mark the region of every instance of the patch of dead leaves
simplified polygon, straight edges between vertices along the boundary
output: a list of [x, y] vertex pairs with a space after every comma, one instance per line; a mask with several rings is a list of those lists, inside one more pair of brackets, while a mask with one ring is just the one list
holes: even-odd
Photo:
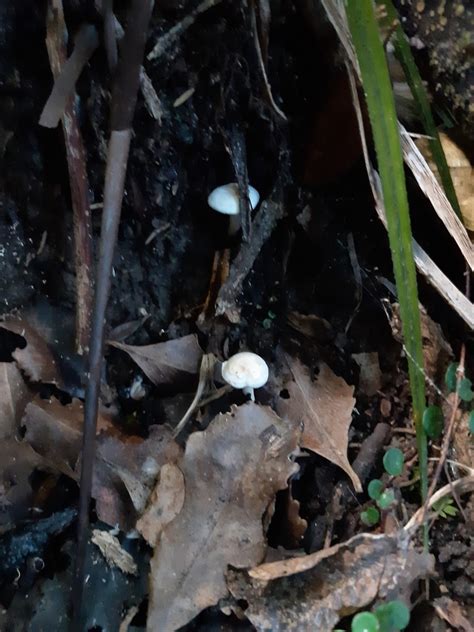
[[258, 631], [269, 630], [276, 632], [292, 630], [310, 630], [316, 632], [326, 632], [333, 629], [340, 619], [368, 606], [375, 600], [388, 600], [409, 597], [412, 584], [419, 578], [433, 572], [434, 560], [432, 556], [415, 550], [409, 539], [400, 534], [394, 536], [362, 534], [353, 537], [348, 541], [310, 555], [261, 565], [249, 571], [230, 569], [227, 575], [229, 589], [236, 600], [245, 600], [249, 606], [245, 609], [245, 615]]
[[164, 426], [152, 426], [146, 439], [134, 436], [115, 436], [103, 434], [97, 438], [97, 442], [92, 494], [96, 501], [96, 509], [99, 519], [111, 525], [119, 525], [122, 530], [128, 530], [135, 527], [137, 519], [144, 511], [161, 467], [165, 464], [172, 464], [180, 460], [182, 450], [172, 439], [171, 430]]
[[[69, 405], [63, 405], [56, 399], [45, 400], [38, 396], [26, 406], [22, 422], [26, 429], [25, 440], [58, 471], [74, 479], [78, 480], [78, 473], [76, 468], [82, 445], [83, 411], [83, 403], [75, 398]], [[97, 433], [104, 431], [114, 431], [110, 418], [99, 414], [97, 426]]]
[[349, 475], [357, 493], [362, 491], [360, 480], [347, 459], [348, 432], [355, 403], [353, 386], [349, 386], [343, 379], [335, 375], [325, 363], [321, 364], [317, 380], [313, 382], [308, 368], [298, 359], [285, 356], [293, 377], [283, 384], [289, 394], [289, 398], [280, 397], [277, 401], [277, 411], [280, 416], [291, 421], [295, 424], [304, 424], [300, 443], [301, 447], [315, 452], [342, 468]]
[[[151, 426], [148, 438], [124, 435], [114, 427], [110, 418], [102, 412], [98, 419], [92, 496], [96, 499], [96, 509], [99, 519], [112, 526], [118, 525], [125, 530], [135, 527], [135, 522], [145, 508], [161, 467], [165, 463], [173, 464], [181, 456], [181, 449], [172, 439], [170, 430], [163, 426]], [[80, 478], [80, 456], [82, 443], [83, 403], [74, 399], [71, 404], [63, 405], [56, 399], [43, 400], [38, 397], [27, 405], [22, 421], [26, 429], [25, 439], [50, 467], [76, 480]]]
[[33, 382], [38, 382], [54, 384], [60, 388], [63, 386], [62, 380], [56, 360], [48, 344], [40, 332], [33, 326], [21, 318], [15, 319], [8, 318], [0, 323], [0, 327], [23, 337], [26, 341], [26, 345], [23, 349], [17, 348], [12, 355], [19, 369]]
[[272, 505], [277, 491], [286, 487], [288, 479], [298, 468], [289, 458], [297, 447], [298, 433], [296, 427], [283, 421], [269, 408], [247, 403], [215, 418], [205, 432], [196, 432], [190, 436], [180, 468], [184, 476], [185, 486], [185, 498], [183, 508], [174, 520], [165, 526], [156, 548], [151, 565], [151, 588], [147, 630], [165, 632], [178, 629], [207, 607], [212, 605], [227, 594], [225, 575], [228, 564], [240, 568], [250, 567], [263, 559], [266, 548], [262, 518]]

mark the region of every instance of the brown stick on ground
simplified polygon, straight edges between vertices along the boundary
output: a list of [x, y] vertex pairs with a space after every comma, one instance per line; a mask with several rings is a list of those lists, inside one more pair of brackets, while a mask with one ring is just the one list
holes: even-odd
[[154, 0], [133, 0], [129, 10], [127, 26], [121, 47], [121, 56], [118, 62], [112, 94], [111, 111], [111, 133], [108, 147], [100, 246], [89, 354], [89, 380], [87, 386], [84, 410], [84, 423], [80, 491], [80, 506], [78, 530], [78, 541], [75, 574], [75, 584], [73, 588], [73, 628], [79, 632], [83, 629], [82, 614], [85, 562], [89, 532], [89, 509], [91, 495], [99, 394], [103, 355], [105, 314], [110, 291], [112, 263], [120, 218], [133, 121], [144, 51]]
[[[69, 99], [61, 118], [68, 166], [73, 216], [76, 281], [76, 348], [80, 354], [87, 350], [89, 338], [89, 327], [92, 309], [92, 238], [89, 197], [89, 186], [86, 167], [86, 155], [77, 117], [75, 102], [75, 93]], [[66, 60], [67, 29], [64, 18], [62, 0], [50, 0], [48, 8], [46, 45], [52, 73], [55, 79], [59, 76]]]

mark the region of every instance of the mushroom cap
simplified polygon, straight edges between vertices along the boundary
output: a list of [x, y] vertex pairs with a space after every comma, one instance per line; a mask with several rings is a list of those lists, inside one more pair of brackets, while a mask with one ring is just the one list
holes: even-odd
[[225, 381], [233, 387], [241, 389], [248, 388], [260, 388], [267, 382], [269, 375], [269, 370], [265, 361], [257, 354], [250, 352], [239, 352], [222, 364], [222, 376]]
[[[208, 195], [208, 205], [214, 210], [226, 215], [235, 215], [239, 213], [239, 191], [237, 183], [231, 183], [217, 187]], [[254, 209], [258, 204], [260, 196], [257, 190], [253, 187], [249, 185], [248, 192], [251, 209]]]

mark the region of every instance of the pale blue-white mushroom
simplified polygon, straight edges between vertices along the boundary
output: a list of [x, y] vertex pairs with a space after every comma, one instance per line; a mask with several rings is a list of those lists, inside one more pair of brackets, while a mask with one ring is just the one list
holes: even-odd
[[[208, 195], [208, 205], [214, 210], [222, 214], [229, 216], [229, 236], [237, 233], [240, 228], [241, 222], [240, 218], [239, 197], [239, 189], [237, 183], [230, 183], [216, 188]], [[249, 201], [251, 210], [255, 209], [259, 202], [260, 196], [257, 190], [253, 187], [249, 185], [248, 190]]]
[[264, 386], [268, 380], [269, 374], [269, 370], [265, 360], [255, 353], [246, 351], [237, 353], [222, 364], [221, 371], [222, 377], [225, 382], [235, 388], [242, 389], [245, 394], [250, 395], [252, 401], [255, 401], [254, 394], [254, 389]]

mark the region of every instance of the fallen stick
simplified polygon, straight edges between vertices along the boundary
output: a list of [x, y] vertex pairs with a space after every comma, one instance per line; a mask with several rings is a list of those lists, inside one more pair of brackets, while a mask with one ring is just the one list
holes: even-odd
[[103, 356], [105, 317], [111, 283], [112, 262], [117, 238], [132, 131], [132, 125], [140, 79], [140, 72], [154, 0], [133, 0], [129, 12], [127, 26], [121, 47], [122, 55], [118, 62], [112, 94], [111, 113], [111, 133], [108, 147], [99, 256], [89, 354], [89, 370], [84, 409], [84, 426], [81, 471], [77, 554], [74, 581], [73, 628], [80, 632], [86, 551], [89, 532], [89, 512], [92, 484], [98, 405]]

